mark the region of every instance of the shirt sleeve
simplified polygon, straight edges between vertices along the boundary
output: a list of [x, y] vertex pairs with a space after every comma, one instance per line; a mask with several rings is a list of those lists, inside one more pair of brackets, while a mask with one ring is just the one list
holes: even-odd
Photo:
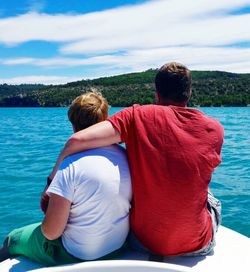
[[71, 202], [73, 202], [74, 192], [74, 179], [73, 174], [74, 172], [72, 168], [74, 166], [66, 159], [65, 159], [60, 166], [52, 182], [48, 188], [46, 192], [50, 197], [51, 192], [52, 193], [53, 193], [60, 196], [65, 198]]
[[134, 120], [133, 116], [134, 108], [139, 105], [136, 105], [132, 106], [120, 111], [109, 118], [106, 120], [108, 121], [112, 124], [114, 128], [116, 128], [119, 133], [121, 137], [121, 141], [124, 142], [126, 142], [129, 136], [129, 132], [131, 127], [133, 124]]
[[218, 122], [217, 123], [217, 138], [216, 147], [216, 151], [221, 158], [222, 144], [223, 146], [224, 136], [224, 129], [222, 125]]

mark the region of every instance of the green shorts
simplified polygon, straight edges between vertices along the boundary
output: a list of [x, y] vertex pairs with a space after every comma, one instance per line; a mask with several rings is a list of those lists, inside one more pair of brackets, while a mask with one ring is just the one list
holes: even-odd
[[10, 255], [22, 255], [34, 261], [41, 263], [45, 265], [58, 265], [80, 262], [83, 260], [76, 258], [68, 253], [64, 248], [62, 242], [60, 238], [55, 240], [49, 240], [42, 234], [41, 227], [41, 223], [38, 223], [30, 225], [17, 229], [13, 230], [9, 235], [8, 247]]

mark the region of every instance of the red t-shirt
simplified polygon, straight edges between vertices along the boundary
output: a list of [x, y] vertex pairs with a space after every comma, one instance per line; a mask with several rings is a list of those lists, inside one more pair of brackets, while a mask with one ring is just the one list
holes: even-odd
[[207, 209], [207, 199], [208, 187], [214, 168], [221, 163], [221, 148], [223, 140], [223, 128], [216, 120], [195, 109], [173, 106], [148, 105], [144, 106], [135, 105], [119, 112], [108, 119], [119, 132], [122, 140], [126, 145], [132, 180], [133, 192], [134, 194], [130, 220], [132, 229], [138, 239], [151, 251], [161, 255], [176, 255], [201, 249], [212, 239], [212, 226], [211, 217]]

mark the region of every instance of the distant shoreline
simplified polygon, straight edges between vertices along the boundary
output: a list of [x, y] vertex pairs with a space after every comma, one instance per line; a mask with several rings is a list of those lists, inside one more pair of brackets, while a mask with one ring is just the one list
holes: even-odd
[[[94, 90], [101, 92], [106, 98], [109, 104], [115, 107], [126, 107], [135, 104], [153, 104], [155, 100], [154, 87], [154, 80], [157, 70], [152, 69], [141, 72], [101, 78], [90, 80], [83, 80], [69, 83], [62, 85], [43, 85], [35, 84], [10, 85], [4, 84], [0, 85], [0, 107], [66, 107], [71, 104], [72, 100], [77, 96], [83, 93]], [[240, 74], [216, 71], [192, 71], [192, 96], [188, 106], [205, 107], [250, 107], [250, 74]]]
[[[250, 108], [250, 105], [245, 105], [241, 106], [239, 105], [235, 106], [229, 105], [231, 106], [224, 105], [220, 105], [222, 106], [188, 106], [188, 108]], [[0, 108], [32, 108], [42, 108], [46, 109], [53, 108], [67, 108], [70, 106], [53, 106], [49, 107], [43, 106], [0, 106]], [[116, 108], [125, 108], [130, 106], [111, 106], [109, 107]]]

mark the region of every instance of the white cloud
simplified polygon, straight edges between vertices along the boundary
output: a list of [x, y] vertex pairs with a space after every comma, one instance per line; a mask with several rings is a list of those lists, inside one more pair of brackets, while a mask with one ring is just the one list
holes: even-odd
[[0, 84], [5, 84], [3, 83], [15, 85], [18, 84], [43, 84], [47, 85], [54, 84], [62, 84], [79, 80], [83, 79], [81, 78], [71, 77], [51, 76], [44, 76], [40, 75], [42, 76], [27, 76], [8, 78], [0, 78]]
[[0, 60], [0, 64], [9, 65], [32, 65], [40, 67], [67, 67], [82, 66], [86, 65], [105, 64], [113, 64], [114, 60], [108, 56], [99, 56], [95, 57], [78, 59], [80, 58], [65, 58], [61, 57], [53, 58], [24, 58], [4, 59]]
[[40, 84], [51, 85], [64, 84], [85, 79], [91, 79], [103, 77], [106, 77], [110, 75], [118, 75], [123, 74], [127, 72], [126, 69], [120, 68], [118, 69], [114, 67], [110, 66], [111, 67], [107, 67], [99, 68], [98, 71], [94, 70], [92, 72], [84, 73], [83, 72], [81, 76], [61, 76], [57, 75], [53, 76], [41, 75], [15, 76], [17, 77], [1, 78], [0, 76], [0, 84], [5, 84], [3, 83], [15, 85], [16, 84]]
[[35, 59], [31, 58], [17, 58], [13, 59], [4, 59], [0, 60], [0, 63], [6, 65], [15, 65], [30, 64], [34, 64]]
[[50, 58], [46, 59], [32, 58], [21, 58], [0, 60], [0, 64], [9, 65], [32, 65], [40, 67], [55, 67], [53, 68], [80, 66], [84, 68], [84, 66], [99, 65], [102, 69], [102, 75], [105, 75], [104, 70], [107, 76], [109, 72], [116, 73], [116, 67], [123, 67], [124, 71], [140, 71], [161, 66], [164, 62], [177, 61], [184, 63], [189, 67], [194, 70], [208, 69], [213, 70], [219, 70], [239, 72], [249, 72], [250, 62], [250, 48], [246, 48], [200, 47], [182, 46], [184, 47], [176, 47], [160, 48], [137, 50], [131, 50], [128, 52], [121, 55], [105, 55], [79, 59], [77, 58]]
[[249, 21], [249, 15], [227, 16], [222, 15], [223, 12], [249, 4], [249, 0], [239, 0], [235, 1], [221, 0], [203, 0], [199, 1], [187, 0], [159, 0], [157, 1], [150, 1], [139, 5], [119, 8], [98, 12], [81, 15], [53, 15], [34, 13], [29, 13], [15, 17], [6, 18], [0, 20], [0, 42], [7, 44], [17, 44], [33, 40], [37, 40], [57, 42], [77, 42], [75, 43], [70, 43], [62, 47], [62, 52], [67, 53], [81, 53], [111, 51], [132, 48], [145, 48], [174, 45], [187, 44], [218, 44], [237, 41], [240, 38], [249, 40], [250, 36], [248, 29], [241, 26], [246, 26]]
[[[249, 0], [230, 1], [226, 0], [203, 0], [199, 1], [187, 0], [155, 0], [141, 4], [81, 15], [65, 15], [61, 14], [51, 15], [33, 12], [10, 18], [0, 19], [0, 43], [14, 46], [25, 42], [37, 40], [55, 42], [59, 42], [59, 55], [53, 58], [14, 58], [0, 60], [1, 65], [31, 65], [41, 67], [64, 67], [100, 65], [115, 73], [116, 66], [125, 71], [137, 71], [157, 67], [170, 60], [177, 60], [186, 64], [192, 69], [201, 69], [222, 70], [238, 72], [250, 72], [249, 64], [250, 54], [250, 48], [237, 48], [223, 47], [224, 45], [250, 41], [250, 33], [248, 26], [250, 19], [250, 14], [228, 15], [232, 10], [240, 8], [250, 4]], [[65, 57], [73, 54], [82, 54], [82, 57]]]
[[128, 53], [121, 56], [107, 55], [95, 57], [91, 57], [86, 59], [62, 58], [43, 59], [27, 58], [18, 59], [0, 60], [0, 64], [17, 65], [30, 64], [38, 66], [69, 66], [100, 65], [99, 71], [93, 70], [92, 73], [85, 74], [81, 77], [53, 76], [27, 76], [8, 78], [0, 78], [0, 84], [6, 83], [9, 84], [35, 83], [50, 84], [63, 84], [79, 80], [122, 74], [128, 72], [136, 72], [158, 67], [167, 62], [176, 61], [184, 63], [192, 70], [216, 70], [241, 73], [249, 73], [250, 61], [250, 49], [230, 48], [223, 48], [203, 47], [199, 48], [187, 47], [171, 47], [169, 48], [163, 48], [139, 50], [133, 50]]

